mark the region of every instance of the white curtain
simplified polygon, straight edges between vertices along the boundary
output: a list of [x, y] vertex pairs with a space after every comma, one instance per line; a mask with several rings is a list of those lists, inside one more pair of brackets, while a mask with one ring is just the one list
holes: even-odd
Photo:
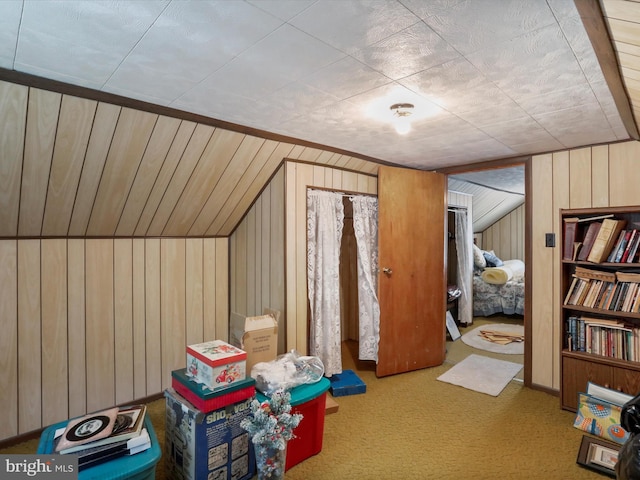
[[455, 209], [455, 230], [457, 258], [457, 285], [461, 292], [458, 302], [458, 319], [460, 323], [470, 325], [473, 321], [473, 295], [472, 288], [473, 262], [472, 247], [473, 239], [472, 230], [469, 225], [469, 218], [466, 210], [462, 209]]
[[341, 352], [339, 259], [344, 217], [344, 210], [341, 194], [325, 191], [307, 190], [307, 227], [308, 243], [307, 268], [308, 292], [311, 312], [310, 331], [310, 354], [319, 357], [324, 364], [325, 376], [329, 377], [342, 372]]
[[359, 303], [359, 360], [373, 360], [377, 362], [378, 358], [379, 326], [380, 310], [377, 295], [378, 263], [378, 247], [377, 243], [378, 235], [378, 203], [377, 198], [369, 196], [350, 196], [353, 206], [353, 222], [357, 246], [358, 299]]

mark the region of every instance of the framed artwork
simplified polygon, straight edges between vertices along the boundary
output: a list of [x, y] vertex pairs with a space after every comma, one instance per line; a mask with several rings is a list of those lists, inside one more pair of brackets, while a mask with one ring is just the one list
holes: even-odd
[[600, 438], [584, 435], [580, 447], [577, 458], [577, 463], [584, 467], [607, 475], [613, 478], [616, 478], [615, 465], [617, 461], [621, 445], [611, 442], [605, 440]]

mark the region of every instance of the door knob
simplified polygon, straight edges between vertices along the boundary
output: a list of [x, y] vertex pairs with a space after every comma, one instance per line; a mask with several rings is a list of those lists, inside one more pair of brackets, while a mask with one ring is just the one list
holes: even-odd
[[385, 268], [387, 267], [383, 268], [383, 272], [388, 275], [391, 275], [392, 274], [392, 270], [389, 268]]

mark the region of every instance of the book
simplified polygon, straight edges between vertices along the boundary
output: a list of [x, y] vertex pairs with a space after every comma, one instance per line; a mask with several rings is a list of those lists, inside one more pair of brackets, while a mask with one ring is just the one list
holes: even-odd
[[77, 452], [78, 456], [78, 467], [79, 471], [127, 455], [133, 455], [146, 450], [151, 447], [151, 440], [146, 428], [143, 428], [139, 436], [111, 444], [93, 447]]
[[58, 441], [54, 452], [61, 453], [67, 453], [67, 451], [75, 451], [83, 448], [90, 443], [103, 440], [111, 435], [115, 427], [119, 410], [117, 406], [109, 409], [96, 412], [74, 419], [70, 420]]
[[577, 238], [577, 232], [578, 228], [577, 225], [579, 219], [576, 217], [570, 217], [563, 220], [564, 229], [563, 236], [564, 241], [563, 254], [563, 260], [573, 260], [574, 244]]
[[595, 240], [587, 261], [595, 263], [601, 263], [606, 260], [618, 237], [626, 225], [626, 220], [618, 219], [608, 218], [603, 220], [602, 225]]
[[574, 242], [573, 247], [572, 260], [576, 261], [579, 251], [580, 251], [582, 246], [582, 242]]
[[586, 261], [591, 250], [596, 237], [599, 231], [602, 224], [601, 222], [592, 222], [587, 229], [582, 243], [583, 243], [582, 247], [577, 257], [577, 261]]
[[579, 278], [586, 279], [593, 279], [605, 281], [612, 282], [616, 280], [616, 275], [615, 273], [577, 266], [575, 269], [574, 275]]
[[610, 252], [607, 258], [607, 262], [611, 263], [615, 261], [615, 258], [620, 247], [625, 237], [626, 231], [622, 230], [619, 234], [617, 239]]
[[587, 389], [586, 393], [596, 398], [604, 401], [613, 405], [622, 406], [634, 397], [631, 395], [627, 394], [598, 385], [588, 381]]
[[62, 454], [77, 453], [85, 449], [119, 442], [139, 436], [142, 432], [146, 410], [146, 405], [141, 404], [132, 406], [110, 409], [115, 411], [115, 418], [113, 427], [109, 435], [78, 444], [69, 446], [65, 444], [61, 446], [59, 441], [56, 447], [56, 452]]
[[628, 256], [629, 256], [632, 245], [636, 238], [638, 233], [637, 229], [633, 229], [627, 243], [626, 247], [620, 260], [621, 263], [626, 263], [627, 261]]
[[632, 230], [623, 230], [624, 233], [625, 231], [624, 237], [622, 241], [619, 246], [614, 259], [613, 262], [619, 263], [621, 262], [628, 243], [630, 239], [633, 232]]
[[626, 263], [633, 263], [635, 258], [636, 258], [636, 254], [638, 250], [638, 246], [640, 245], [640, 232], [637, 232], [637, 233], [632, 241], [629, 251], [629, 253], [626, 259]]

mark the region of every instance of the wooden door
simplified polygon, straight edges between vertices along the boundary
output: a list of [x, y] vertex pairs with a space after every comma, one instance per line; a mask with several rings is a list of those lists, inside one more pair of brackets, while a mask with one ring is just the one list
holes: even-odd
[[445, 357], [446, 264], [445, 260], [446, 178], [444, 174], [381, 166], [378, 175], [379, 223], [379, 268], [380, 336], [376, 374], [382, 376], [400, 373], [443, 364]]

